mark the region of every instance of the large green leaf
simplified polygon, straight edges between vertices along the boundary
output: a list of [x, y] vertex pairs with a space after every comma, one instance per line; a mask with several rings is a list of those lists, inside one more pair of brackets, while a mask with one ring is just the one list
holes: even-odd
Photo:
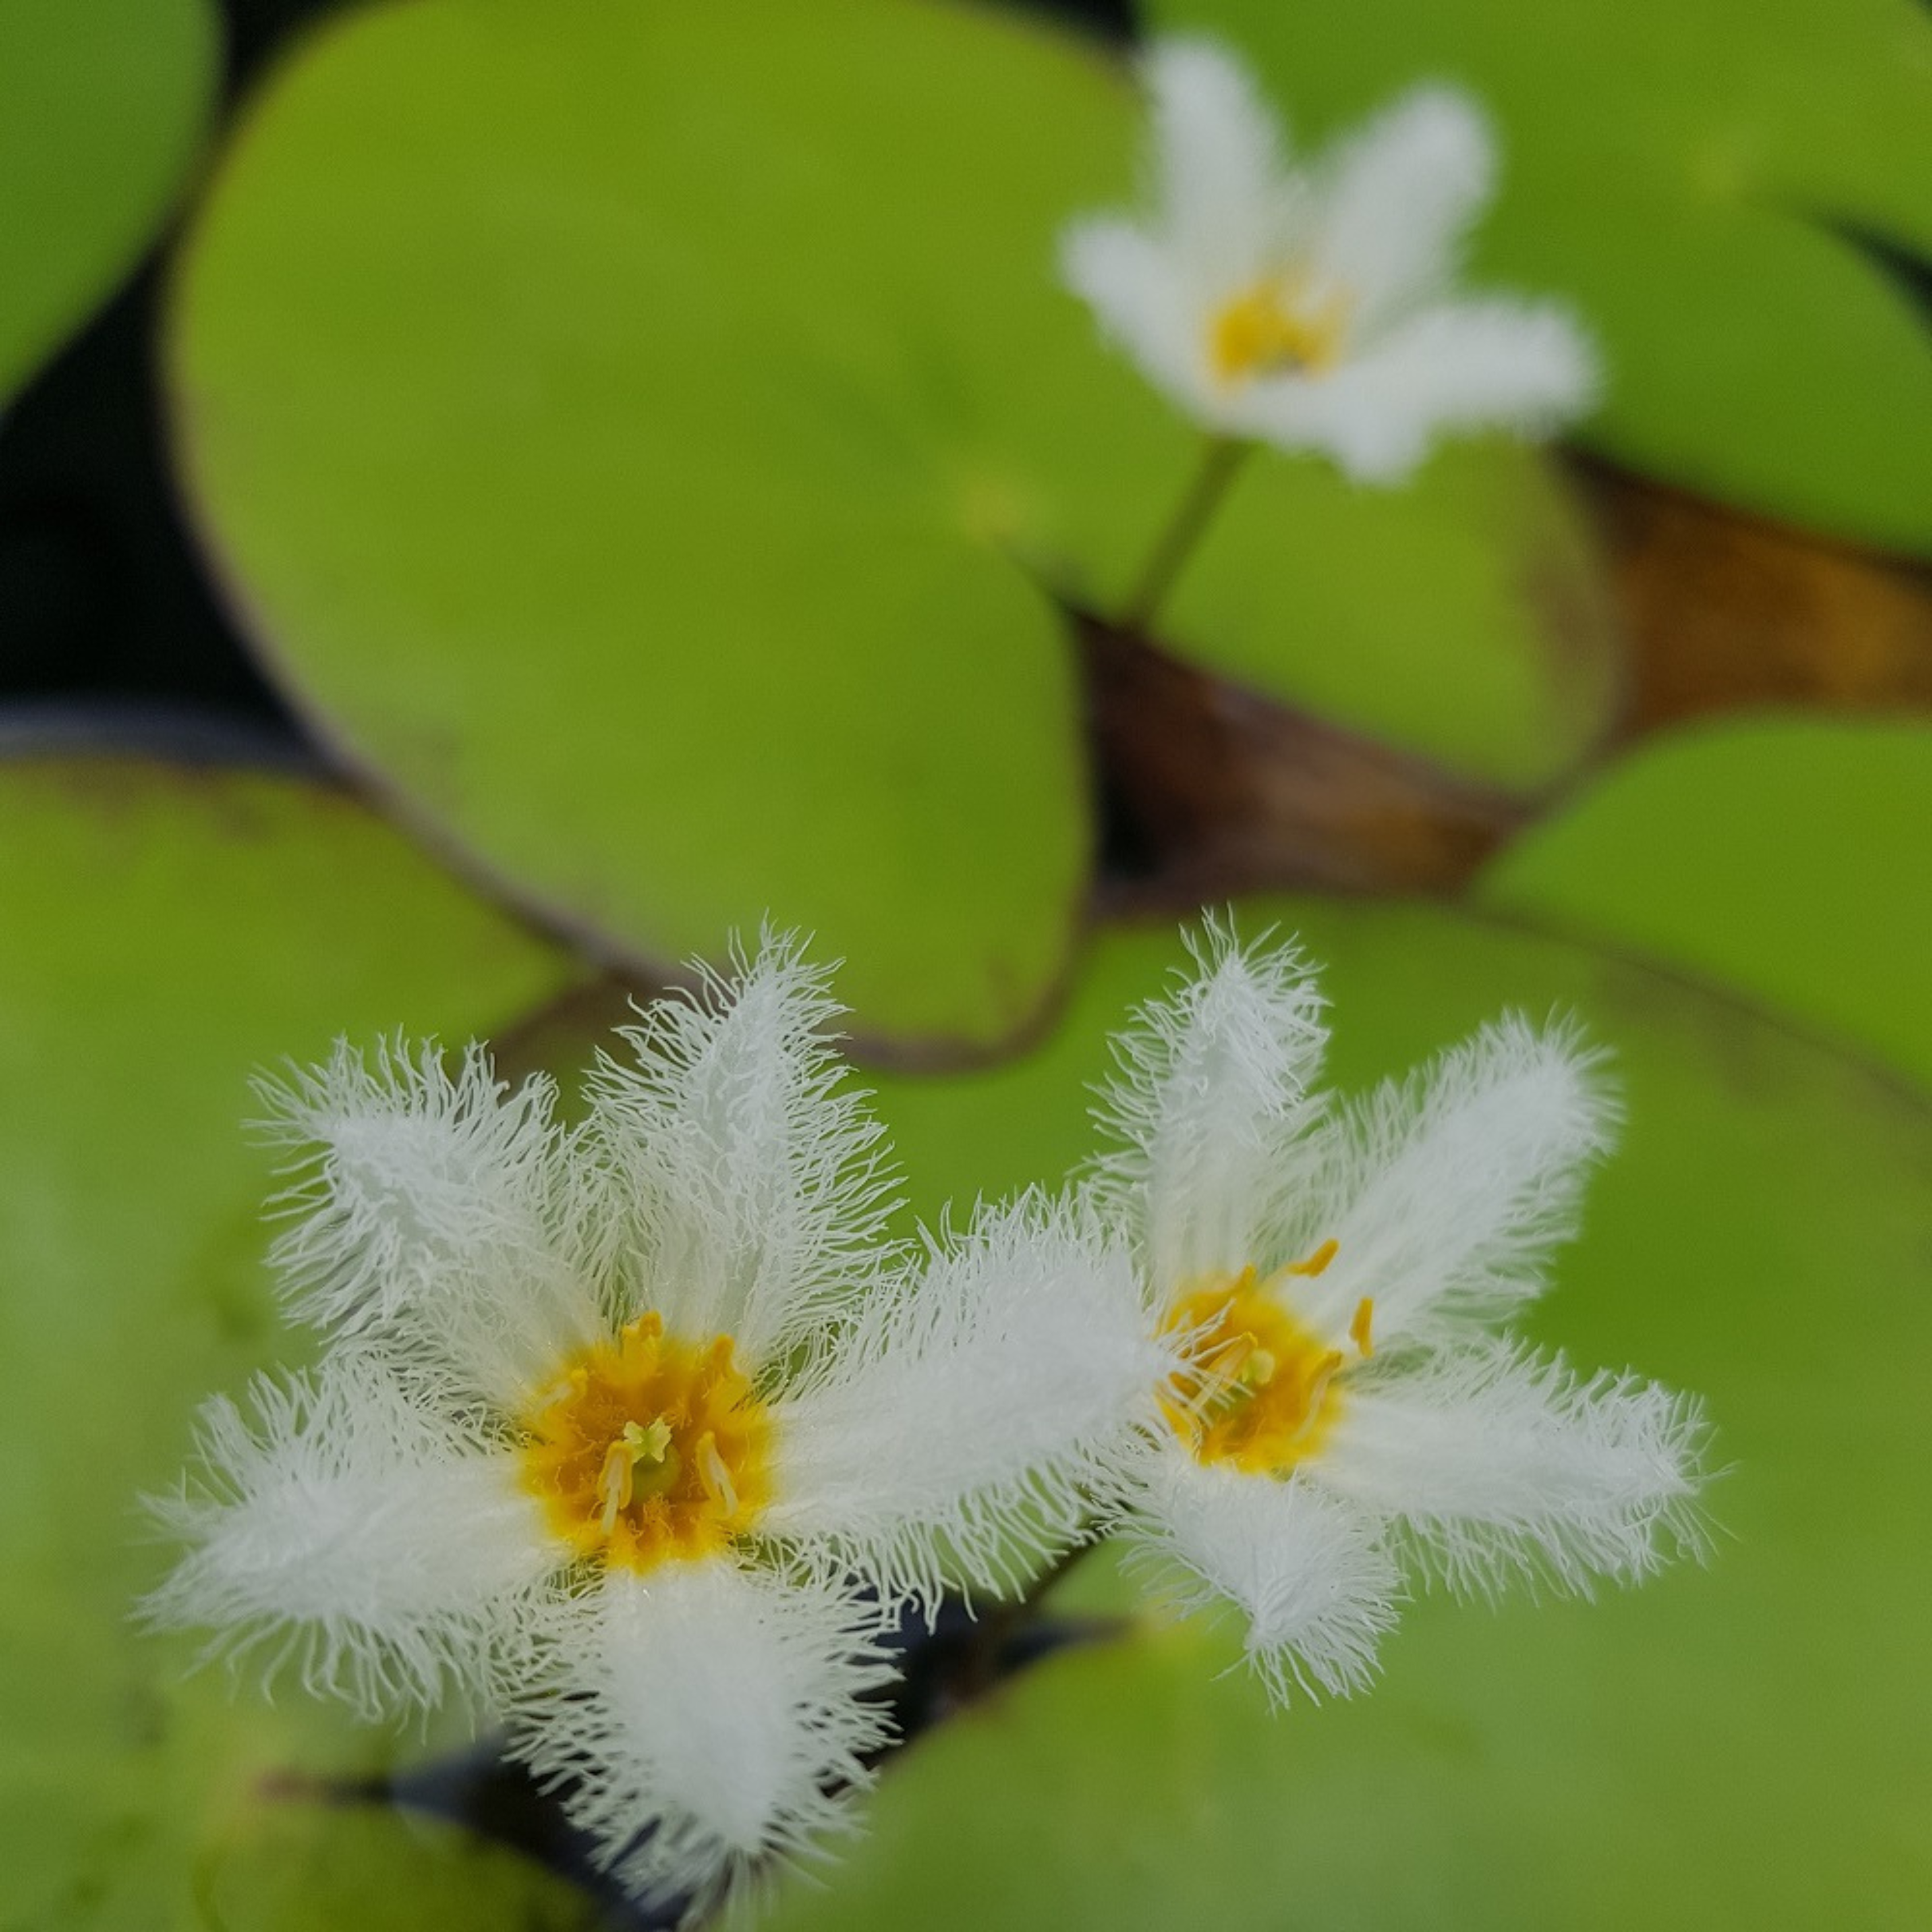
[[1318, 138], [1421, 76], [1446, 76], [1477, 89], [1496, 113], [1506, 150], [1502, 198], [1472, 252], [1478, 276], [1571, 298], [1601, 338], [1610, 376], [1606, 404], [1586, 432], [1599, 446], [1637, 467], [1758, 509], [1924, 555], [1932, 543], [1932, 318], [1903, 276], [1850, 237], [1868, 235], [1905, 262], [1932, 261], [1932, 18], [1918, 0], [1574, 0], [1541, 8], [1487, 0], [1373, 0], [1321, 11], [1263, 0], [1149, 0], [1154, 22], [1221, 33], [1252, 57], [1302, 137]]
[[[1058, 616], [1006, 550], [1008, 480], [978, 449], [976, 386], [934, 317], [962, 304], [989, 243], [1042, 203], [1024, 154], [987, 149], [970, 184], [956, 178], [973, 103], [1024, 86], [1038, 121], [1114, 141], [1114, 101], [1096, 73], [1016, 33], [966, 31], [926, 9], [456, 3], [364, 11], [312, 44], [244, 127], [190, 251], [176, 356], [189, 465], [219, 548], [290, 674], [360, 756], [515, 890], [620, 952], [674, 961], [771, 913], [851, 958], [848, 992], [868, 1025], [988, 1042], [1024, 1021], [1058, 970], [1082, 888], [1088, 836], [1070, 659]], [[962, 90], [937, 129], [920, 80], [938, 65]]]
[[216, 80], [220, 39], [214, 10], [206, 0], [10, 0], [0, 10], [0, 73], [6, 76], [7, 103], [0, 118], [0, 398], [10, 394], [128, 268], [174, 200], [200, 138]]
[[1924, 892], [1928, 827], [1932, 825], [1932, 729], [1908, 724], [1768, 719], [1691, 730], [1656, 741], [1623, 760], [1503, 854], [1478, 880], [1478, 896], [1489, 905], [1669, 964], [1752, 996], [1932, 1087], [1932, 912]]
[[[1582, 1240], [1564, 1252], [1537, 1329], [1586, 1363], [1627, 1364], [1708, 1395], [1727, 1472], [1711, 1498], [1724, 1530], [1713, 1562], [1594, 1604], [1512, 1603], [1498, 1613], [1426, 1600], [1386, 1646], [1384, 1679], [1363, 1697], [1271, 1718], [1225, 1634], [1146, 1622], [1117, 1645], [1057, 1656], [926, 1737], [886, 1772], [866, 1838], [825, 1888], [791, 1887], [764, 1924], [773, 1932], [824, 1928], [1209, 1924], [1270, 1932], [1358, 1928], [1723, 1928], [1918, 1924], [1932, 1879], [1932, 1832], [1922, 1801], [1932, 1774], [1932, 1683], [1918, 1609], [1932, 1582], [1931, 1456], [1919, 1395], [1932, 1360], [1932, 1112], [1736, 1002], [1585, 951], [1444, 912], [1302, 904], [1247, 908], [1244, 923], [1298, 925], [1329, 970], [1338, 1082], [1352, 1088], [1419, 1059], [1504, 1006], [1575, 1010], [1617, 1054], [1629, 1102], [1625, 1144], [1592, 1184]], [[1084, 1085], [1105, 1069], [1104, 1031], [1180, 956], [1168, 934], [1105, 939], [1060, 1031], [1031, 1060], [962, 1082], [883, 1081], [882, 1103], [917, 1174], [920, 1206], [1059, 1172], [1089, 1145]], [[1123, 1600], [1103, 1565], [1070, 1587], [1090, 1606]]]
[[464, 1838], [301, 1797], [302, 1778], [380, 1769], [408, 1741], [358, 1732], [346, 1718], [290, 1693], [272, 1706], [213, 1669], [184, 1682], [195, 1645], [138, 1634], [130, 1612], [168, 1559], [140, 1528], [135, 1500], [177, 1480], [199, 1400], [284, 1354], [260, 1265], [271, 1158], [244, 1139], [250, 1072], [286, 1056], [319, 1058], [337, 1031], [486, 1030], [566, 980], [566, 962], [467, 897], [346, 796], [284, 780], [76, 757], [0, 765], [0, 1850], [10, 1924], [67, 1928], [499, 1927], [574, 1923], [580, 1908], [536, 1872]]
[[[608, 954], [662, 963], [772, 913], [848, 958], [848, 994], [869, 1030], [984, 1045], [1034, 1014], [1061, 966], [1088, 862], [1086, 778], [1061, 602], [1114, 607], [1196, 460], [1193, 436], [1112, 353], [1054, 278], [1055, 236], [1072, 215], [1130, 192], [1138, 110], [1115, 68], [1030, 24], [915, 0], [750, 0], [728, 9], [586, 0], [428, 0], [359, 10], [304, 45], [239, 130], [186, 254], [173, 333], [172, 383], [184, 470], [217, 562], [287, 682], [419, 824]], [[1515, 451], [1474, 452], [1406, 499], [1368, 508], [1313, 466], [1292, 482], [1258, 462], [1180, 616], [1184, 644], [1282, 696], [1313, 695], [1486, 772], [1544, 776], [1595, 719], [1602, 680], [1587, 560], [1553, 483]]]

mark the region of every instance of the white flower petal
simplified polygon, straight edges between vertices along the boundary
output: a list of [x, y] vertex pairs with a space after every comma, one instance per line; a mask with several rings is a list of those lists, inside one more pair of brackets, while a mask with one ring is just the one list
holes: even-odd
[[1190, 1610], [1228, 1600], [1246, 1616], [1248, 1658], [1277, 1702], [1286, 1702], [1292, 1684], [1306, 1694], [1346, 1694], [1364, 1685], [1373, 1672], [1378, 1640], [1396, 1622], [1400, 1572], [1365, 1520], [1300, 1480], [1244, 1474], [1225, 1465], [1203, 1466], [1178, 1446], [1149, 1450], [1139, 1472], [1124, 1533], [1136, 1544], [1136, 1557], [1160, 1570], [1177, 1567], [1192, 1580], [1180, 1597]]
[[1091, 307], [1105, 331], [1154, 387], [1165, 392], [1186, 412], [1209, 424], [1219, 422], [1222, 398], [1207, 375], [1203, 350], [1204, 323], [1185, 272], [1174, 261], [1163, 242], [1130, 222], [1103, 217], [1076, 223], [1066, 231], [1060, 244], [1060, 272], [1063, 284]]
[[1343, 1111], [1322, 1134], [1328, 1165], [1319, 1190], [1327, 1234], [1339, 1244], [1333, 1262], [1319, 1280], [1295, 1282], [1292, 1298], [1302, 1316], [1323, 1332], [1344, 1334], [1361, 1299], [1372, 1298], [1376, 1346], [1454, 1329], [1504, 1314], [1541, 1292], [1540, 1268], [1550, 1247], [1571, 1234], [1582, 1180], [1590, 1162], [1610, 1145], [1618, 1116], [1597, 1052], [1583, 1047], [1573, 1028], [1559, 1025], [1540, 1033], [1519, 1016], [1504, 1016], [1400, 1083], [1388, 1082]]
[[690, 1895], [694, 1914], [767, 1856], [811, 1856], [826, 1834], [851, 1828], [845, 1793], [871, 1782], [864, 1759], [885, 1742], [889, 1726], [873, 1695], [891, 1676], [874, 1646], [877, 1612], [833, 1589], [792, 1583], [717, 1560], [608, 1574], [596, 1590], [553, 1616], [548, 1634], [555, 1657], [555, 1682], [520, 1704], [515, 1747], [541, 1776], [563, 1785], [568, 1815], [592, 1837], [622, 1882], [647, 1904], [666, 1905]]
[[482, 1448], [460, 1428], [416, 1405], [369, 1362], [337, 1358], [316, 1374], [254, 1384], [254, 1422], [226, 1398], [209, 1402], [201, 1418], [202, 1486], [149, 1505], [160, 1524], [191, 1546], [170, 1576], [143, 1604], [143, 1614], [158, 1626], [225, 1625], [218, 1650], [267, 1652], [269, 1672], [291, 1664], [311, 1692], [343, 1696], [367, 1717], [432, 1702], [452, 1684], [477, 1683], [487, 1654], [515, 1630], [524, 1599], [559, 1561], [535, 1499], [519, 1488], [512, 1459]]
[[1318, 286], [1338, 285], [1348, 291], [1352, 331], [1370, 335], [1400, 306], [1438, 292], [1454, 276], [1461, 233], [1491, 196], [1495, 170], [1493, 143], [1486, 119], [1474, 101], [1453, 88], [1434, 86], [1415, 88], [1324, 157], [1318, 231], [1310, 253]]
[[881, 1132], [855, 1091], [840, 1090], [845, 1071], [824, 1030], [841, 1010], [826, 993], [824, 971], [804, 964], [795, 942], [768, 938], [735, 983], [712, 980], [695, 999], [659, 1000], [627, 1034], [638, 1055], [635, 1066], [604, 1060], [594, 1083], [591, 1132], [631, 1203], [629, 1313], [656, 1308], [674, 1330], [694, 1336], [728, 1333], [753, 1362], [781, 1353], [856, 1292], [885, 1258], [880, 1233], [894, 1180], [878, 1150]]
[[1106, 332], [1184, 412], [1214, 430], [1238, 431], [1238, 393], [1215, 380], [1208, 354], [1212, 317], [1220, 305], [1272, 274], [1304, 239], [1313, 201], [1308, 182], [1286, 167], [1277, 123], [1245, 68], [1225, 47], [1202, 38], [1160, 40], [1142, 63], [1153, 124], [1149, 158], [1152, 210], [1144, 220], [1102, 216], [1076, 221], [1063, 235], [1060, 253], [1062, 282], [1092, 308]]
[[1353, 1379], [1322, 1455], [1306, 1466], [1310, 1478], [1352, 1504], [1404, 1526], [1428, 1575], [1459, 1592], [1490, 1596], [1516, 1576], [1587, 1594], [1593, 1577], [1634, 1582], [1679, 1554], [1702, 1552], [1705, 1536], [1696, 1503], [1706, 1428], [1699, 1404], [1652, 1382], [1604, 1373], [1584, 1382], [1559, 1358], [1542, 1360], [1497, 1343], [1453, 1351], [1399, 1376]]
[[1084, 1490], [1116, 1456], [1133, 1426], [1156, 1420], [1156, 1392], [1178, 1364], [1149, 1329], [1129, 1259], [1036, 1198], [982, 1214], [969, 1236], [907, 1274], [896, 1294], [876, 1294], [838, 1343], [773, 1409], [778, 1497], [761, 1527], [795, 1546], [814, 1570], [863, 1574], [890, 1596], [913, 1595], [930, 1609], [949, 1580], [1002, 1589], [1015, 1586], [1036, 1558], [1078, 1534], [1087, 1506]]
[[1287, 169], [1278, 122], [1245, 66], [1224, 46], [1205, 38], [1184, 37], [1157, 40], [1141, 64], [1151, 110], [1156, 230], [1192, 280], [1221, 293], [1237, 290], [1259, 277], [1292, 238], [1293, 220], [1305, 193]]
[[1239, 397], [1238, 410], [1244, 433], [1282, 446], [1321, 448], [1358, 480], [1388, 484], [1402, 481], [1421, 460], [1438, 430], [1497, 426], [1525, 435], [1546, 432], [1588, 408], [1598, 390], [1598, 364], [1587, 338], [1561, 306], [1498, 299], [1460, 301], [1421, 310], [1324, 375], [1256, 380]]
[[452, 1074], [434, 1041], [412, 1045], [399, 1036], [378, 1042], [371, 1058], [340, 1040], [326, 1065], [260, 1078], [256, 1090], [269, 1111], [257, 1131], [266, 1142], [300, 1150], [295, 1181], [276, 1203], [293, 1221], [275, 1242], [272, 1258], [284, 1275], [292, 1312], [325, 1330], [352, 1331], [445, 1293], [482, 1255], [506, 1248], [542, 1250], [552, 1127], [553, 1084], [540, 1076], [514, 1094], [496, 1078], [486, 1052], [472, 1042]]
[[461, 1395], [511, 1406], [564, 1354], [596, 1334], [600, 1311], [584, 1278], [557, 1250], [552, 1227], [566, 1182], [554, 1116], [554, 1083], [539, 1075], [513, 1091], [496, 1078], [487, 1051], [472, 1042], [452, 1074], [434, 1042], [412, 1046], [399, 1037], [380, 1042], [370, 1059], [340, 1041], [327, 1065], [257, 1083], [272, 1114], [262, 1130], [270, 1140], [307, 1150], [298, 1180], [278, 1203], [293, 1219], [272, 1250], [296, 1316], [373, 1350], [406, 1381], [448, 1384]]
[[1100, 1213], [1139, 1245], [1156, 1295], [1162, 1300], [1193, 1280], [1258, 1263], [1265, 1231], [1280, 1223], [1310, 1170], [1300, 1138], [1321, 1109], [1308, 1093], [1326, 1042], [1322, 1000], [1306, 965], [1291, 946], [1243, 947], [1211, 923], [1190, 943], [1197, 966], [1170, 994], [1145, 1004], [1114, 1043], [1118, 1070], [1102, 1091], [1101, 1129], [1123, 1144], [1103, 1157], [1095, 1170], [1093, 1193]]

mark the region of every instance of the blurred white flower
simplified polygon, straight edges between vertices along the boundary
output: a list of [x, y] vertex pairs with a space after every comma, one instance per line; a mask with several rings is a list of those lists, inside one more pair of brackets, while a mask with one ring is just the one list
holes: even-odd
[[1393, 1624], [1406, 1567], [1461, 1594], [1493, 1594], [1511, 1576], [1586, 1594], [1598, 1576], [1629, 1582], [1702, 1542], [1696, 1502], [1705, 1426], [1697, 1402], [1630, 1375], [1583, 1376], [1496, 1332], [1540, 1291], [1545, 1252], [1570, 1232], [1582, 1172], [1607, 1147], [1616, 1118], [1594, 1055], [1561, 1027], [1540, 1034], [1516, 1017], [1490, 1025], [1408, 1080], [1336, 1108], [1312, 1090], [1327, 1034], [1315, 982], [1292, 951], [1244, 950], [1211, 928], [1196, 949], [1197, 970], [1122, 1035], [1104, 1116], [1118, 1144], [1090, 1179], [1091, 1208], [1129, 1242], [1150, 1325], [1184, 1342], [1192, 1366], [1169, 1388], [1163, 1427], [1144, 1435], [1119, 1469], [1114, 1496], [1142, 1558], [1184, 1578], [1190, 1604], [1229, 1600], [1246, 1616], [1249, 1656], [1279, 1698], [1289, 1685], [1346, 1692], [1371, 1673], [1378, 1638]]
[[1460, 241], [1491, 193], [1494, 151], [1486, 120], [1468, 98], [1441, 86], [1418, 88], [1311, 165], [1288, 166], [1276, 122], [1238, 59], [1211, 40], [1174, 38], [1155, 44], [1142, 68], [1153, 111], [1153, 207], [1142, 220], [1094, 216], [1071, 225], [1062, 240], [1063, 277], [1152, 383], [1217, 436], [1321, 450], [1358, 479], [1395, 482], [1413, 470], [1437, 431], [1500, 424], [1526, 434], [1547, 431], [1588, 407], [1598, 382], [1589, 342], [1559, 306], [1453, 292]]
[[986, 1214], [944, 1252], [890, 1250], [880, 1238], [889, 1182], [876, 1127], [840, 1081], [823, 1028], [836, 1010], [793, 947], [769, 943], [737, 982], [655, 1006], [628, 1034], [634, 1061], [602, 1060], [582, 1126], [560, 1129], [545, 1078], [511, 1093], [473, 1047], [451, 1076], [434, 1049], [387, 1046], [370, 1063], [342, 1047], [327, 1066], [266, 1088], [278, 1136], [310, 1149], [278, 1250], [292, 1309], [326, 1336], [314, 1371], [256, 1384], [252, 1420], [224, 1399], [204, 1412], [200, 1479], [157, 1509], [190, 1548], [146, 1608], [157, 1623], [221, 1626], [215, 1648], [255, 1649], [372, 1715], [419, 1707], [456, 1687], [508, 1718], [514, 1748], [558, 1785], [623, 1882], [646, 1901], [706, 1903], [761, 1857], [805, 1852], [838, 1827], [889, 1729], [878, 1695], [891, 1674], [879, 1640], [898, 1608], [956, 1582], [994, 1588], [1082, 1528], [1082, 1490], [1157, 1412], [1156, 1389], [1175, 1361], [1091, 1243], [1036, 1198]]

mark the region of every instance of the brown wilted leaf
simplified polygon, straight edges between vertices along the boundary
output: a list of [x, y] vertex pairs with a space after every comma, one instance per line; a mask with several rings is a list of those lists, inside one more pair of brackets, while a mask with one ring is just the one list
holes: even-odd
[[1355, 893], [1444, 894], [1456, 891], [1532, 809], [1525, 802], [1456, 777], [1426, 762], [1301, 712], [1173, 658], [1141, 638], [1084, 615], [1074, 620], [1085, 679], [1090, 736], [1115, 852], [1103, 896], [1112, 905], [1187, 905], [1258, 887], [1312, 888]]
[[1738, 512], [1600, 462], [1576, 458], [1574, 468], [1601, 524], [1628, 644], [1628, 705], [1618, 736], [1626, 742], [1688, 718], [1773, 706], [1880, 712], [1932, 711], [1932, 566], [1841, 544]]

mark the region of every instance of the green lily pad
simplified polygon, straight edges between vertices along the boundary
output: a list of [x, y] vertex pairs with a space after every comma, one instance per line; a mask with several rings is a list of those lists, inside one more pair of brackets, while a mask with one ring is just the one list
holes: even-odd
[[[1617, 1053], [1630, 1110], [1624, 1145], [1592, 1183], [1582, 1240], [1564, 1250], [1535, 1330], [1587, 1363], [1627, 1364], [1708, 1396], [1727, 1472], [1711, 1498], [1724, 1530], [1714, 1562], [1593, 1604], [1510, 1603], [1498, 1613], [1424, 1599], [1384, 1648], [1384, 1677], [1365, 1696], [1271, 1717], [1224, 1633], [1144, 1618], [1118, 1644], [1055, 1656], [926, 1737], [885, 1773], [864, 1839], [825, 1888], [790, 1886], [761, 1924], [772, 1932], [908, 1925], [1348, 1927], [1714, 1928], [1838, 1923], [1851, 1900], [1862, 1926], [1916, 1926], [1932, 1877], [1928, 1745], [1932, 1685], [1917, 1610], [1932, 1581], [1932, 1530], [1922, 1504], [1932, 1466], [1920, 1394], [1932, 1361], [1932, 1110], [1731, 1000], [1600, 955], [1445, 911], [1309, 903], [1246, 908], [1244, 927], [1300, 927], [1334, 1000], [1335, 1078], [1349, 1088], [1406, 1066], [1505, 1006], [1574, 1010]], [[1104, 938], [1061, 1029], [1031, 1060], [964, 1080], [881, 1079], [881, 1104], [920, 1179], [920, 1203], [1059, 1172], [1088, 1147], [1084, 1084], [1104, 1070], [1104, 1032], [1181, 956], [1167, 932]], [[1088, 1608], [1130, 1603], [1103, 1562], [1066, 1586]]]
[[[678, 9], [456, 2], [363, 10], [310, 43], [240, 131], [186, 262], [175, 370], [190, 470], [224, 566], [238, 576], [262, 638], [356, 756], [512, 892], [620, 957], [673, 962], [772, 915], [850, 958], [848, 996], [868, 1027], [987, 1043], [1024, 1022], [1058, 974], [1082, 891], [1088, 839], [1071, 658], [1060, 618], [1001, 542], [1003, 477], [976, 458], [974, 384], [933, 316], [959, 304], [988, 244], [959, 214], [960, 122], [984, 94], [1028, 86], [1041, 119], [1110, 132], [1116, 103], [1096, 71], [1027, 37], [910, 8]], [[1040, 206], [1024, 152], [988, 152], [974, 194]], [[939, 130], [917, 81], [938, 65], [964, 90]], [[876, 179], [884, 204], [862, 210], [857, 184]]]
[[[1068, 219], [1130, 192], [1139, 111], [1118, 64], [1023, 20], [903, 0], [754, 1], [727, 9], [430, 0], [356, 10], [304, 44], [239, 129], [186, 250], [172, 329], [171, 380], [183, 466], [212, 555], [286, 685], [412, 822], [506, 892], [617, 961], [662, 965], [772, 914], [848, 958], [847, 994], [869, 1032], [983, 1047], [1035, 1016], [1063, 968], [1090, 856], [1087, 776], [1063, 603], [1116, 607], [1196, 458], [1193, 434], [1099, 341], [1090, 316], [1055, 284], [1055, 237]], [[1183, 644], [1288, 698], [1307, 691], [1479, 770], [1540, 777], [1574, 740], [1601, 681], [1570, 676], [1586, 595], [1525, 591], [1578, 576], [1575, 536], [1549, 478], [1504, 450], [1447, 469], [1406, 502], [1361, 512], [1335, 478], [1243, 479], [1309, 548], [1236, 521], [1183, 614]]]
[[290, 1692], [272, 1706], [214, 1669], [188, 1678], [194, 1642], [139, 1634], [130, 1612], [169, 1559], [141, 1528], [136, 1499], [178, 1479], [199, 1401], [285, 1354], [260, 1263], [272, 1158], [244, 1139], [250, 1072], [288, 1056], [320, 1058], [338, 1031], [482, 1031], [566, 982], [568, 963], [467, 896], [346, 796], [284, 779], [76, 757], [0, 763], [0, 1252], [9, 1289], [0, 1304], [0, 1544], [8, 1554], [0, 1606], [0, 1856], [12, 1922], [42, 1927], [244, 1928], [565, 1926], [580, 1922], [580, 1902], [520, 1861], [455, 1834], [304, 1796], [305, 1780], [378, 1772], [409, 1747]]
[[203, 0], [10, 0], [0, 12], [0, 72], [6, 74], [9, 100], [0, 122], [0, 399], [11, 394], [130, 267], [173, 202], [200, 144], [214, 94], [220, 51], [214, 9]]
[[1505, 170], [1498, 206], [1472, 239], [1477, 278], [1570, 298], [1600, 334], [1609, 371], [1607, 399], [1585, 436], [1632, 466], [1765, 512], [1922, 556], [1932, 545], [1932, 317], [1883, 256], [1932, 261], [1932, 17], [1916, 0], [1574, 0], [1561, 6], [1498, 6], [1492, 0], [1370, 0], [1311, 21], [1268, 0], [1150, 0], [1154, 23], [1219, 33], [1250, 56], [1303, 139], [1319, 139], [1421, 76], [1462, 82], [1483, 97], [1499, 124]]
[[1640, 748], [1504, 851], [1477, 881], [1477, 896], [1495, 908], [1660, 961], [1758, 999], [1932, 1087], [1932, 1021], [1924, 994], [1932, 980], [1932, 916], [1923, 889], [1928, 825], [1932, 825], [1932, 729], [1908, 724], [1771, 718], [1690, 730]]

